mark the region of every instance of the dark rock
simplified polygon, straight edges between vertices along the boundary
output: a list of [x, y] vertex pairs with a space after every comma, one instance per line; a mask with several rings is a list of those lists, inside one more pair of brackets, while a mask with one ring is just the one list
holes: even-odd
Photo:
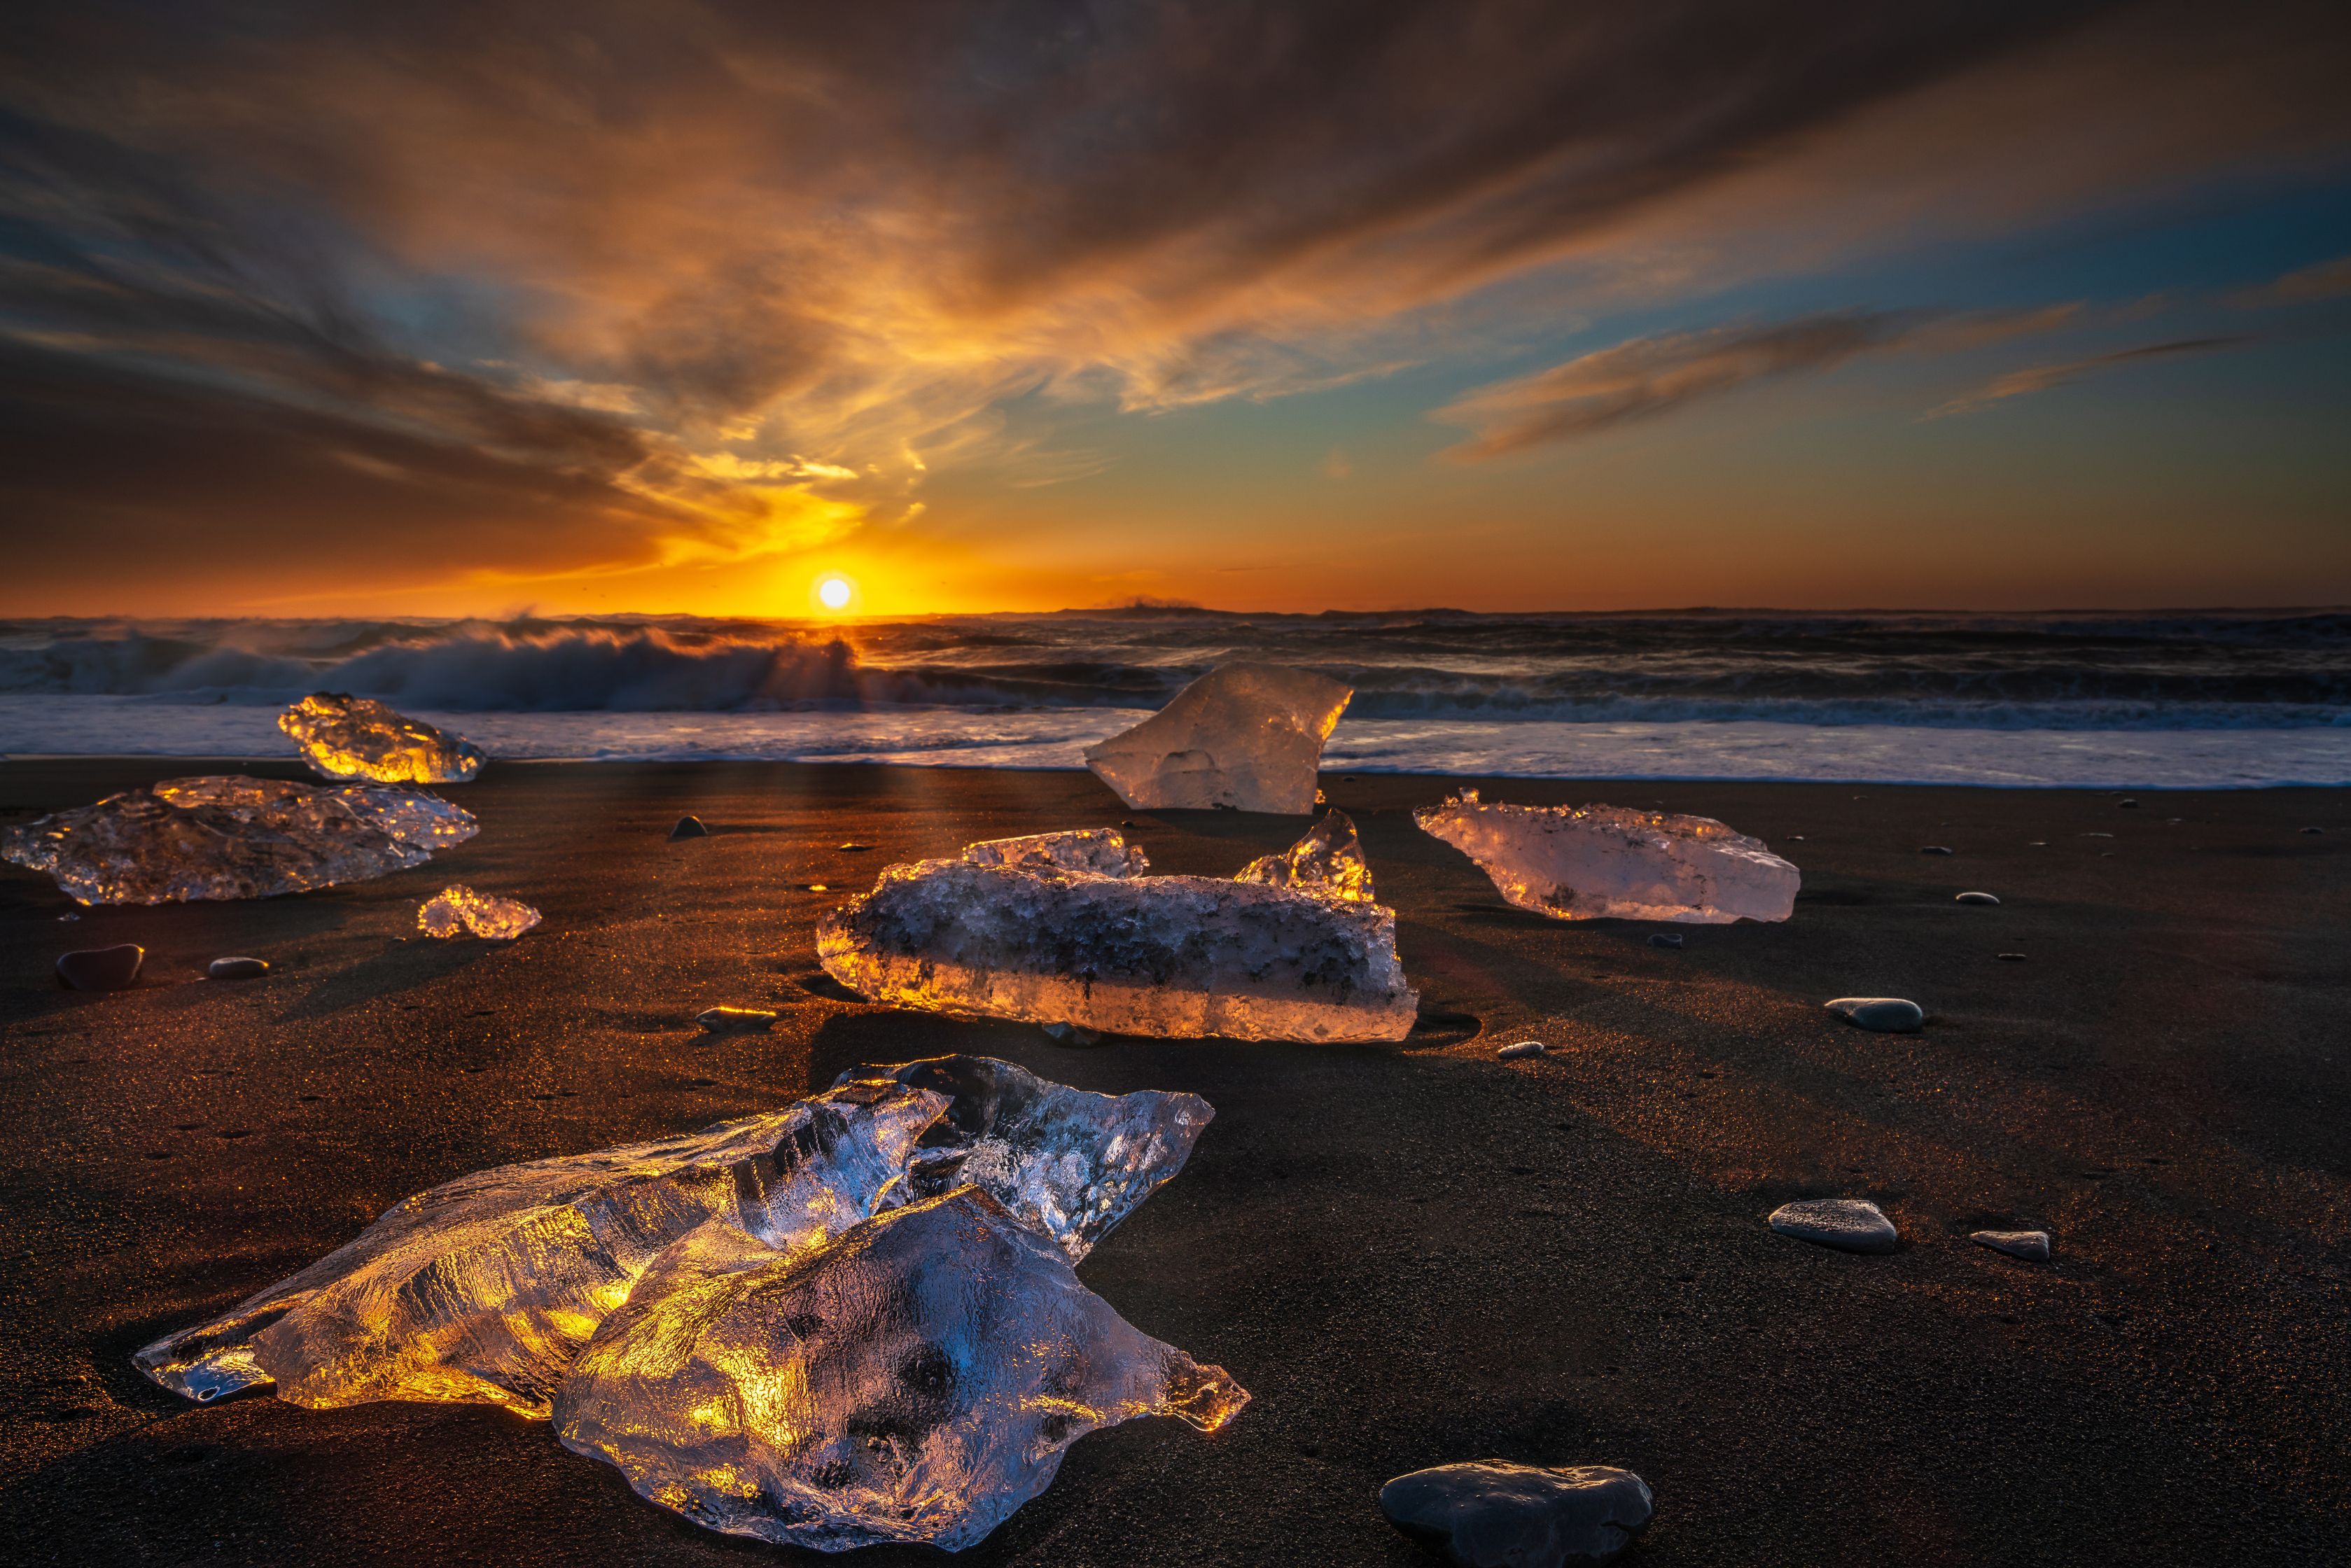
[[211, 961], [207, 967], [207, 977], [215, 980], [227, 980], [258, 978], [266, 975], [270, 967], [266, 961], [248, 956], [226, 956]]
[[1929, 845], [1921, 847], [1919, 852], [1923, 854], [1949, 856], [1955, 852], [1950, 848], [1944, 846]]
[[1605, 1563], [1614, 1558], [1651, 1521], [1653, 1495], [1638, 1477], [1626, 1470], [1601, 1466], [1540, 1468], [1491, 1459], [1422, 1469], [1390, 1480], [1380, 1491], [1381, 1511], [1398, 1530], [1442, 1554], [1459, 1568], [1561, 1568], [1564, 1564]]
[[2323, 828], [2315, 826], [2307, 826], [2300, 830], [2301, 833], [2308, 835], [2322, 835], [2325, 831]]
[[2118, 808], [2126, 809], [2137, 809], [2140, 803], [2135, 799], [2124, 799], [2117, 802]]
[[1834, 999], [1825, 1004], [1827, 1009], [1857, 1027], [1879, 1032], [1917, 1032], [1924, 1023], [1924, 1010], [1915, 1002], [1901, 998], [1856, 997]]
[[61, 984], [75, 990], [103, 991], [125, 988], [134, 984], [144, 959], [144, 948], [135, 944], [125, 944], [104, 948], [69, 952], [58, 956], [55, 967]]
[[690, 814], [680, 818], [669, 836], [669, 841], [708, 837], [708, 830], [697, 816]]
[[1965, 904], [1986, 905], [1998, 905], [2001, 902], [1998, 897], [1988, 893], [1977, 891], [1967, 891], [1957, 894], [1955, 902]]
[[2048, 1232], [2038, 1230], [2001, 1231], [1981, 1230], [1971, 1233], [1970, 1239], [1978, 1244], [2022, 1260], [2046, 1262], [2051, 1255], [2051, 1239]]
[[1648, 946], [1660, 948], [1680, 949], [1686, 945], [1683, 934], [1677, 932], [1651, 933], [1646, 939]]
[[2001, 961], [2021, 962], [2026, 960], [2027, 955], [2016, 952], [2004, 952], [1996, 955], [1997, 959]]
[[1075, 1047], [1088, 1047], [1099, 1044], [1102, 1037], [1100, 1031], [1063, 1022], [1054, 1022], [1041, 1026], [1045, 1033], [1057, 1043]]
[[696, 1020], [705, 1030], [711, 1032], [765, 1032], [775, 1023], [778, 1015], [773, 1011], [722, 1006], [709, 1009], [697, 1015]]

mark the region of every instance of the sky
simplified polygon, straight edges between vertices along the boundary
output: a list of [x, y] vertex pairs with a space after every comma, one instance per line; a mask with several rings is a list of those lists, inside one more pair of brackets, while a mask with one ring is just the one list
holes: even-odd
[[1167, 601], [1247, 610], [2256, 606], [2351, 603], [2351, 7], [2335, 4], [1952, 4], [1145, 3], [252, 3], [79, 1], [13, 18], [0, 99], [0, 615], [819, 614], [818, 583], [847, 580], [854, 614], [888, 615]]

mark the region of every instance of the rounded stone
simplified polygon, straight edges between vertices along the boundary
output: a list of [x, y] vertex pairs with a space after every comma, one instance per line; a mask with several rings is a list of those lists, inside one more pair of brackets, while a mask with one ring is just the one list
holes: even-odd
[[1677, 932], [1651, 933], [1646, 939], [1648, 946], [1660, 948], [1680, 949], [1686, 945], [1683, 934]]
[[2000, 961], [2015, 962], [2026, 961], [2027, 955], [2020, 952], [2003, 952], [1996, 955], [1996, 958]]
[[266, 975], [270, 967], [266, 961], [248, 956], [226, 956], [212, 960], [207, 968], [207, 977], [215, 980], [227, 980], [258, 978]]
[[1514, 1060], [1543, 1055], [1547, 1050], [1543, 1042], [1537, 1040], [1523, 1040], [1500, 1047], [1496, 1053], [1499, 1060]]
[[1947, 846], [1929, 845], [1921, 847], [1919, 852], [1923, 854], [1949, 856], [1955, 852]]
[[1438, 1552], [1459, 1568], [1539, 1568], [1605, 1563], [1614, 1559], [1651, 1522], [1654, 1497], [1641, 1479], [1625, 1469], [1599, 1466], [1542, 1468], [1489, 1459], [1430, 1468], [1394, 1479], [1380, 1492], [1381, 1511], [1398, 1530]]
[[2046, 1262], [2051, 1255], [2051, 1239], [2047, 1231], [2036, 1230], [2001, 1231], [1997, 1230], [1980, 1230], [1971, 1234], [1970, 1239], [1980, 1245], [2022, 1260]]
[[1824, 1004], [1827, 1009], [1856, 1027], [1879, 1032], [1917, 1032], [1922, 1028], [1925, 1015], [1918, 1004], [1903, 998], [1851, 997], [1834, 999]]
[[679, 819], [668, 837], [671, 841], [708, 837], [708, 830], [697, 816], [689, 814]]
[[1965, 904], [1997, 906], [2001, 902], [1997, 896], [1985, 892], [1976, 891], [1965, 891], [1957, 894], [1955, 902]]
[[697, 1015], [696, 1020], [705, 1030], [712, 1032], [766, 1032], [779, 1016], [773, 1011], [722, 1006], [709, 1009]]
[[1768, 1218], [1773, 1231], [1834, 1249], [1860, 1253], [1889, 1252], [1899, 1239], [1895, 1226], [1873, 1202], [1857, 1199], [1827, 1198], [1793, 1201], [1774, 1210]]
[[55, 967], [61, 984], [74, 990], [104, 991], [126, 988], [135, 982], [144, 959], [144, 948], [135, 944], [125, 944], [103, 948], [69, 952], [58, 956]]

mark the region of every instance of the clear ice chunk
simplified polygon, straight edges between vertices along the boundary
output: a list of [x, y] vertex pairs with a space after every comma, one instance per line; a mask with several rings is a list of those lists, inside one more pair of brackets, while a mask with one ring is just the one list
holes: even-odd
[[1284, 666], [1237, 663], [1222, 665], [1186, 685], [1165, 707], [1143, 723], [1091, 747], [1084, 754], [1087, 766], [1131, 807], [1146, 810], [1228, 808], [1304, 815], [1316, 804], [1318, 773], [1322, 747], [1352, 697], [1352, 687], [1320, 674]]
[[1394, 912], [1258, 884], [1195, 876], [1123, 878], [932, 860], [886, 867], [873, 889], [820, 919], [817, 955], [829, 975], [863, 996], [904, 1008], [1148, 1036], [1349, 1041], [1400, 1040], [1412, 1029], [1417, 1003], [1395, 955]]
[[422, 863], [436, 851], [472, 838], [477, 831], [473, 816], [427, 792], [401, 786], [355, 785], [329, 788], [239, 776], [204, 776], [167, 780], [37, 820], [0, 835], [0, 857], [52, 875], [60, 889], [85, 904], [258, 898], [364, 880]]
[[1082, 872], [1113, 877], [1141, 876], [1148, 871], [1149, 861], [1140, 847], [1129, 845], [1120, 829], [1110, 828], [1071, 831], [983, 841], [967, 847], [962, 858], [974, 864], [1045, 871], [1057, 870]]
[[1139, 1091], [1112, 1097], [1044, 1080], [1001, 1059], [959, 1054], [898, 1064], [856, 1066], [841, 1076], [841, 1082], [884, 1079], [946, 1095], [948, 1109], [921, 1141], [898, 1202], [926, 1200], [967, 1184], [979, 1186], [1022, 1221], [1058, 1243], [1074, 1265], [1158, 1186], [1178, 1173], [1215, 1112], [1204, 1098], [1186, 1092]]
[[957, 1551], [978, 1542], [1052, 1481], [1067, 1447], [1088, 1432], [1144, 1416], [1175, 1416], [1207, 1432], [1229, 1422], [1249, 1397], [1228, 1374], [1138, 1332], [1080, 1282], [1061, 1252], [977, 1188], [966, 1187], [868, 1220], [812, 1256], [784, 1258], [720, 1222], [701, 1228], [668, 1249], [577, 1359], [555, 1398], [556, 1432], [569, 1448], [615, 1464], [640, 1495], [712, 1530], [829, 1552], [899, 1541]]
[[945, 1096], [889, 1082], [851, 1082], [779, 1111], [646, 1144], [498, 1167], [445, 1184], [396, 1204], [350, 1243], [210, 1322], [163, 1338], [137, 1353], [136, 1364], [158, 1384], [200, 1401], [274, 1381], [279, 1398], [319, 1409], [385, 1399], [496, 1404], [539, 1416], [569, 1361], [664, 1248], [705, 1221], [722, 1217], [783, 1257], [797, 1256], [870, 1216], [901, 1180], [918, 1139], [946, 1108]]
[[1787, 920], [1800, 884], [1798, 868], [1714, 819], [1593, 805], [1552, 808], [1480, 803], [1476, 791], [1466, 789], [1442, 804], [1415, 811], [1421, 829], [1464, 852], [1485, 871], [1506, 903], [1560, 919], [1618, 918], [1701, 923]]
[[464, 884], [452, 884], [419, 907], [418, 926], [427, 935], [440, 939], [465, 936], [497, 941], [513, 940], [540, 924], [541, 914], [528, 904], [496, 895], [481, 894]]
[[1238, 881], [1286, 888], [1323, 897], [1369, 904], [1375, 902], [1371, 873], [1354, 825], [1350, 818], [1334, 808], [1286, 852], [1252, 860], [1237, 876]]
[[396, 783], [466, 782], [475, 778], [486, 758], [475, 744], [399, 713], [381, 702], [335, 693], [319, 693], [304, 697], [278, 716], [278, 727], [297, 743], [309, 765], [326, 779]]

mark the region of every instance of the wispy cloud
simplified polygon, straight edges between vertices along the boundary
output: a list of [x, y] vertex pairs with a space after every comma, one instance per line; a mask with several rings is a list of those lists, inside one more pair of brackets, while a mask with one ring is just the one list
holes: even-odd
[[2094, 375], [2149, 361], [2207, 353], [2236, 347], [2255, 340], [2246, 336], [2220, 336], [2172, 340], [2018, 370], [1998, 377], [1976, 392], [1953, 400], [1928, 412], [1921, 418], [1930, 420], [1977, 412], [2003, 401], [2036, 393]]
[[2243, 308], [2261, 308], [2305, 303], [2351, 295], [2351, 255], [2325, 260], [2288, 273], [2267, 284], [2232, 295], [2231, 302]]

